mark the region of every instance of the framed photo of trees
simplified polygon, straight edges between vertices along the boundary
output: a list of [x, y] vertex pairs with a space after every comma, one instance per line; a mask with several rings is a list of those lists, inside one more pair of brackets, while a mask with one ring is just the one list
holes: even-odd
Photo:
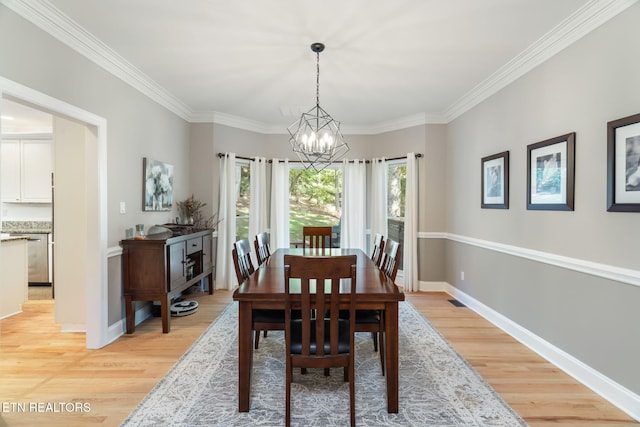
[[639, 114], [609, 122], [607, 126], [608, 139], [607, 144], [607, 210], [613, 212], [640, 212], [640, 114]]
[[575, 145], [575, 133], [570, 133], [527, 146], [527, 210], [559, 210], [574, 211]]
[[509, 209], [509, 151], [498, 153], [481, 159], [481, 208], [504, 209]]

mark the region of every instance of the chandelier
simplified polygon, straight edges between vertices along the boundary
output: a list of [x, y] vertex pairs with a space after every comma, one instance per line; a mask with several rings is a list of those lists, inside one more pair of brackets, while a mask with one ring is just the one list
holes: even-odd
[[287, 128], [290, 135], [289, 141], [294, 151], [306, 169], [312, 168], [319, 172], [345, 155], [349, 148], [340, 130], [340, 123], [332, 118], [319, 104], [319, 55], [326, 47], [321, 43], [312, 43], [311, 50], [316, 53], [317, 70], [316, 87], [316, 105], [309, 110]]

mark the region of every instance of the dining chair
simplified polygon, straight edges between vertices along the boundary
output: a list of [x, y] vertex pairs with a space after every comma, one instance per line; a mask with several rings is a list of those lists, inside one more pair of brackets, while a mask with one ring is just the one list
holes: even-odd
[[384, 238], [381, 233], [376, 233], [373, 243], [373, 248], [371, 258], [375, 265], [379, 267], [381, 261], [384, 248]]
[[331, 248], [332, 230], [332, 226], [303, 226], [303, 248], [326, 249]]
[[380, 269], [393, 281], [395, 282], [396, 277], [399, 266], [399, 262], [401, 251], [399, 243], [391, 239], [387, 239], [385, 243]]
[[[356, 310], [356, 332], [371, 332], [375, 352], [380, 348], [380, 357], [382, 376], [385, 372], [384, 355], [384, 322], [383, 313], [379, 310]], [[374, 237], [373, 249], [371, 258], [375, 265], [379, 267], [382, 258], [384, 245], [384, 240], [382, 235], [378, 233]], [[347, 313], [343, 310], [342, 314], [343, 318]]]
[[257, 257], [258, 265], [262, 265], [271, 255], [270, 250], [269, 243], [270, 245], [269, 239], [269, 235], [265, 232], [261, 232], [255, 236], [254, 243], [255, 250]]
[[[286, 388], [286, 427], [290, 426], [291, 408], [291, 386], [294, 368], [324, 368], [326, 373], [331, 368], [343, 367], [344, 381], [349, 381], [350, 399], [350, 425], [355, 426], [355, 398], [354, 345], [355, 323], [348, 320], [355, 318], [356, 282], [356, 255], [321, 257], [307, 257], [295, 255], [284, 255], [285, 293]], [[341, 279], [350, 279], [349, 319], [340, 318]], [[301, 310], [302, 315], [297, 319], [293, 317], [294, 307]], [[320, 319], [312, 317], [313, 312], [326, 314]], [[326, 286], [315, 286], [323, 282]]]
[[[259, 343], [260, 331], [264, 331], [265, 338], [268, 330], [284, 330], [284, 310], [254, 309], [252, 312], [252, 328], [255, 332], [254, 348], [258, 349]], [[238, 241], [233, 244], [232, 253], [238, 284], [242, 284], [255, 270], [250, 255], [250, 247], [249, 240], [246, 238]]]

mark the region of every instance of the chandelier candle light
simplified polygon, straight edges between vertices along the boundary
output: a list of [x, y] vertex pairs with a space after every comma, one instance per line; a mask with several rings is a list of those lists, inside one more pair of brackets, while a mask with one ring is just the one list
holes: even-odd
[[319, 172], [345, 155], [349, 148], [340, 130], [340, 123], [332, 118], [319, 104], [319, 55], [326, 47], [321, 43], [312, 43], [311, 50], [316, 53], [317, 70], [316, 89], [316, 105], [300, 117], [300, 119], [291, 124], [287, 129], [290, 135], [289, 140], [293, 150], [298, 156], [306, 169], [312, 168]]

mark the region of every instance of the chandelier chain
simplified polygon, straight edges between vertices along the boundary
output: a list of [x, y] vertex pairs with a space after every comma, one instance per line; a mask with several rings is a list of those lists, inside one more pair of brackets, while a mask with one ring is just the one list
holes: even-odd
[[319, 76], [320, 72], [319, 61], [319, 52], [316, 52], [317, 58], [317, 70], [316, 89], [316, 105], [319, 106]]

